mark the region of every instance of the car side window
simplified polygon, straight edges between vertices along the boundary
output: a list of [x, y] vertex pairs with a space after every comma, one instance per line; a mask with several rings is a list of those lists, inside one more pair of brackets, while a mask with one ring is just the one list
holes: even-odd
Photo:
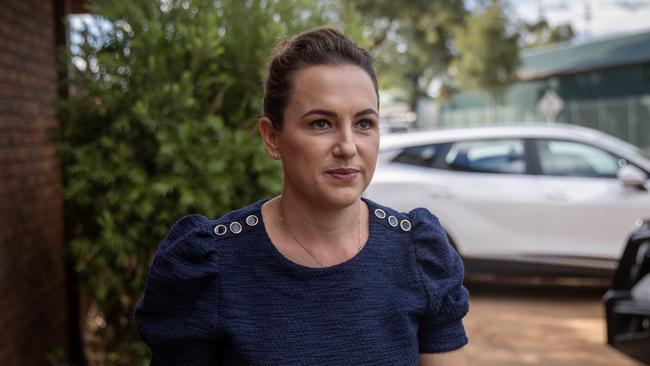
[[432, 167], [436, 155], [443, 145], [441, 144], [435, 144], [431, 145], [427, 145], [410, 147], [406, 148], [391, 161], [395, 162], [418, 166], [428, 167]]
[[456, 142], [452, 145], [445, 158], [446, 163], [448, 168], [452, 170], [471, 172], [492, 173], [523, 174], [526, 172], [526, 164], [524, 156], [524, 144], [522, 140], [518, 139], [488, 139], [486, 140], [477, 140]]
[[625, 160], [597, 147], [573, 141], [559, 140], [536, 140], [536, 147], [540, 161], [541, 171], [543, 175], [584, 177], [615, 178], [619, 168], [626, 164]]

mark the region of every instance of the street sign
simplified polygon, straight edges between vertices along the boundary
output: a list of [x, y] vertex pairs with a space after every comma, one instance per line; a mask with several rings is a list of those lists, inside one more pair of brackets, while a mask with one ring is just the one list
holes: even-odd
[[564, 102], [560, 96], [553, 90], [549, 88], [539, 101], [537, 105], [538, 109], [546, 116], [549, 123], [554, 122], [557, 116], [562, 110], [564, 107]]

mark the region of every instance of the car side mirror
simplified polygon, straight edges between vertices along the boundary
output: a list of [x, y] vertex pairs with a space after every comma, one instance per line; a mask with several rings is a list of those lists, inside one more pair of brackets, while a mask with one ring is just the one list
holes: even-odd
[[618, 170], [617, 174], [617, 178], [625, 184], [625, 185], [640, 188], [645, 189], [645, 185], [648, 178], [646, 173], [640, 169], [634, 166], [630, 165], [626, 165]]

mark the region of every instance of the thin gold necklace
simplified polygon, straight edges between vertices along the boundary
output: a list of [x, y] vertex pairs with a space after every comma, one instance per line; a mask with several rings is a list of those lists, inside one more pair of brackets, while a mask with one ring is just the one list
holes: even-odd
[[[284, 200], [280, 199], [280, 221], [282, 225], [285, 229], [291, 236], [295, 242], [299, 244], [306, 252], [320, 264], [323, 266], [327, 266], [321, 261], [303, 245], [289, 229], [286, 224], [283, 218], [283, 201]], [[361, 240], [360, 221], [361, 212], [359, 212], [358, 220], [357, 224], [358, 228], [358, 252], [360, 252], [362, 248]]]

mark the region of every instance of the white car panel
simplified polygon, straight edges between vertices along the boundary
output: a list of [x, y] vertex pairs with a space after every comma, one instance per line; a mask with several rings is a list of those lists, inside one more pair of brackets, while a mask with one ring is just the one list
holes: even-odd
[[635, 227], [635, 223], [639, 218], [650, 216], [650, 193], [624, 185], [619, 180], [611, 178], [557, 177], [539, 176], [537, 183], [540, 193], [540, 201], [541, 252], [551, 252], [559, 255], [585, 257], [620, 258], [627, 236]]
[[[568, 140], [590, 145], [611, 153], [642, 169], [647, 174], [650, 170], [650, 161], [641, 155], [636, 147], [604, 133], [576, 126], [556, 124], [503, 126], [415, 132], [382, 136], [379, 163], [373, 180], [364, 194], [370, 198], [405, 212], [417, 207], [426, 207], [438, 217], [464, 259], [506, 259], [541, 264], [612, 269], [620, 255], [628, 234], [639, 219], [650, 218], [650, 184], [645, 184], [646, 189], [625, 185], [620, 179], [541, 175], [538, 153], [526, 157], [530, 174], [517, 174], [466, 172], [444, 169], [444, 163], [436, 168], [412, 165], [391, 161], [405, 148], [425, 145], [489, 139]], [[530, 154], [534, 144], [527, 144], [526, 154]]]
[[[366, 193], [369, 198], [377, 197], [380, 202], [402, 211], [408, 211], [415, 207], [425, 207], [437, 216], [445, 229], [454, 241], [462, 244], [458, 248], [462, 255], [477, 256], [503, 256], [515, 252], [519, 254], [534, 254], [538, 245], [538, 232], [535, 208], [536, 198], [533, 181], [534, 177], [523, 175], [485, 174], [453, 172], [415, 167], [403, 164], [395, 164], [391, 169], [378, 171]], [[512, 194], [513, 191], [518, 192], [515, 198]]]

